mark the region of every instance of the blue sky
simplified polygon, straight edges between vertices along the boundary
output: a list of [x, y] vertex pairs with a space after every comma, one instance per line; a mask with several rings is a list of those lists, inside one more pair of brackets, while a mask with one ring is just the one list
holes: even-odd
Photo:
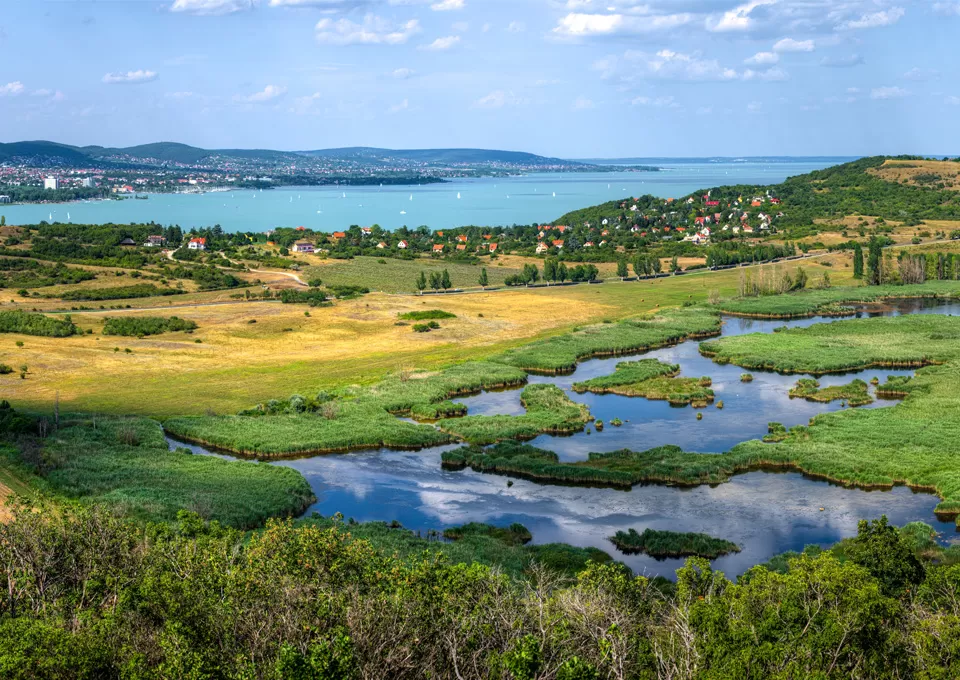
[[77, 144], [128, 145], [168, 139], [208, 147], [256, 147], [302, 149], [360, 145], [402, 148], [463, 146], [514, 149], [567, 157], [746, 155], [854, 155], [880, 153], [960, 153], [960, 48], [960, 0], [98, 0], [0, 0], [0, 140], [47, 139]]

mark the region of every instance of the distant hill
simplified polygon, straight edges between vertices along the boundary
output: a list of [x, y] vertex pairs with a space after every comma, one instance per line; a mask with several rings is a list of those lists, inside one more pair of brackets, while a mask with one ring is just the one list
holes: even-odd
[[40, 160], [54, 165], [81, 166], [90, 164], [90, 157], [77, 147], [46, 141], [24, 141], [9, 143], [0, 143], [0, 162], [21, 162], [29, 160]]
[[450, 163], [501, 163], [532, 166], [537, 165], [580, 165], [587, 166], [591, 164], [580, 161], [570, 161], [557, 158], [545, 157], [525, 152], [466, 148], [398, 150], [368, 147], [348, 147], [299, 152], [312, 157], [333, 158], [348, 160], [378, 161], [401, 160], [411, 162], [435, 164]]

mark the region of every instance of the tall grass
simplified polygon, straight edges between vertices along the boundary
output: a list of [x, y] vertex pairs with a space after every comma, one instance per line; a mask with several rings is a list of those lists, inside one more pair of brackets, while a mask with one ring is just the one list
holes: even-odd
[[805, 378], [799, 380], [789, 393], [791, 398], [803, 398], [810, 401], [825, 403], [838, 400], [844, 400], [851, 406], [858, 406], [872, 403], [874, 399], [869, 395], [867, 383], [859, 379], [854, 379], [851, 383], [823, 388], [820, 387], [820, 383], [814, 379]]
[[906, 286], [892, 285], [811, 289], [782, 295], [724, 300], [715, 307], [724, 313], [752, 317], [797, 318], [819, 315], [844, 315], [853, 313], [850, 309], [842, 306], [859, 303], [868, 303], [898, 298], [960, 297], [960, 281], [931, 281], [923, 284]]
[[711, 379], [707, 377], [695, 378], [677, 378], [680, 369], [679, 365], [665, 364], [651, 358], [633, 362], [622, 362], [616, 365], [615, 373], [574, 384], [573, 389], [578, 392], [591, 392], [599, 394], [611, 393], [631, 397], [642, 397], [658, 400], [668, 400], [671, 404], [682, 405], [691, 403], [705, 404], [714, 400], [714, 392], [710, 389]]
[[505, 352], [492, 360], [519, 367], [530, 372], [551, 373], [571, 372], [581, 360], [592, 357], [626, 355], [680, 342], [686, 339], [714, 335], [720, 332], [720, 318], [715, 312], [700, 308], [681, 308], [664, 311], [652, 316], [623, 321], [616, 323], [590, 326], [571, 333], [532, 343]]
[[571, 401], [558, 386], [546, 384], [534, 384], [525, 388], [521, 394], [521, 401], [527, 412], [521, 416], [470, 416], [454, 419], [442, 420], [439, 424], [440, 430], [453, 434], [473, 444], [483, 445], [511, 439], [526, 440], [545, 433], [558, 434], [567, 434], [579, 431], [592, 419], [588, 407]]
[[225, 460], [214, 457], [193, 455], [184, 450], [169, 451], [158, 422], [143, 418], [98, 418], [69, 422], [52, 436], [40, 442], [39, 453], [21, 454], [21, 463], [37, 473], [42, 488], [47, 492], [84, 503], [109, 505], [118, 511], [142, 520], [165, 521], [174, 520], [179, 509], [187, 509], [236, 528], [249, 528], [261, 525], [270, 517], [300, 514], [314, 499], [310, 486], [298, 471], [278, 466]]

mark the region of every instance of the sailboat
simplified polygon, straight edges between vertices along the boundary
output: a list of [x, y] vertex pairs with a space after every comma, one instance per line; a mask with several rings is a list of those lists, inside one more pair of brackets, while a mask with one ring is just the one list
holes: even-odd
[[461, 196], [460, 192], [458, 192], [457, 197], [458, 201], [461, 197]]
[[344, 191], [342, 194], [342, 198], [346, 198], [346, 195]]
[[405, 215], [407, 214], [405, 210], [401, 210], [400, 213], [401, 215]]
[[413, 194], [410, 194], [409, 199], [411, 201], [413, 201]]
[[293, 198], [291, 195], [290, 200], [290, 202], [293, 202]]
[[552, 194], [552, 197], [556, 198], [554, 197], [556, 197], [556, 193], [554, 191]]
[[48, 218], [48, 222], [52, 223], [53, 222], [52, 213], [49, 213]]
[[71, 213], [67, 212], [67, 220], [69, 224], [71, 217], [70, 219], [70, 214]]

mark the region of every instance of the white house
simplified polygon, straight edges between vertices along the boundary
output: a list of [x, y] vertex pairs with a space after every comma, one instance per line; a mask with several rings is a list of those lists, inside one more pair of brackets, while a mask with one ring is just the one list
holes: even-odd
[[188, 244], [188, 249], [195, 250], [206, 250], [206, 238], [191, 238]]
[[300, 241], [293, 244], [292, 250], [295, 252], [306, 253], [315, 253], [315, 248], [314, 244], [309, 242], [304, 241]]

